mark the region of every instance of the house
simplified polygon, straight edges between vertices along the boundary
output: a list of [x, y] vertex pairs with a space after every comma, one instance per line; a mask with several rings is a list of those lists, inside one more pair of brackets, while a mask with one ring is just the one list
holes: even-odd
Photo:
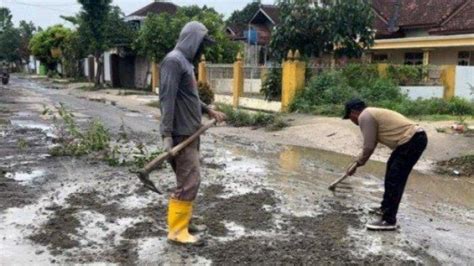
[[246, 63], [254, 65], [257, 64], [266, 64], [269, 59], [269, 46], [271, 38], [271, 34], [274, 27], [280, 23], [279, 8], [273, 5], [261, 5], [259, 9], [249, 22], [248, 29], [243, 32], [247, 43], [246, 52]]
[[374, 27], [376, 31], [376, 39], [375, 44], [371, 49], [371, 56], [372, 62], [387, 62], [399, 64], [422, 65], [474, 65], [474, 1], [470, 0], [374, 0], [372, 4], [375, 15]]
[[[474, 65], [474, 0], [372, 0], [372, 7], [375, 17], [373, 26], [376, 32], [375, 44], [367, 55], [373, 63], [385, 62], [400, 64], [469, 65]], [[268, 5], [263, 5], [249, 22], [249, 30], [243, 33], [244, 39], [248, 44], [246, 54], [249, 59], [247, 63], [254, 64], [258, 63], [263, 64], [268, 61], [268, 48], [273, 27], [280, 23], [278, 6]], [[327, 1], [320, 0], [312, 2], [323, 7]]]
[[[113, 87], [146, 88], [151, 85], [151, 62], [146, 58], [135, 53], [126, 45], [117, 45], [116, 47], [104, 53], [104, 81]], [[155, 14], [168, 13], [172, 15], [176, 14], [179, 7], [173, 3], [167, 2], [163, 2], [155, 0], [155, 1], [144, 7], [130, 14], [123, 19], [130, 24], [138, 31], [149, 13]]]

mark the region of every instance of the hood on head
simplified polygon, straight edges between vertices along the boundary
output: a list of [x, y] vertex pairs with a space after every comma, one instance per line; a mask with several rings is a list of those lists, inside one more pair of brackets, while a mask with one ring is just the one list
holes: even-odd
[[201, 22], [193, 21], [186, 24], [183, 28], [181, 32], [177, 43], [176, 48], [181, 51], [188, 60], [192, 61], [196, 55], [196, 53], [204, 38], [208, 34], [208, 30]]

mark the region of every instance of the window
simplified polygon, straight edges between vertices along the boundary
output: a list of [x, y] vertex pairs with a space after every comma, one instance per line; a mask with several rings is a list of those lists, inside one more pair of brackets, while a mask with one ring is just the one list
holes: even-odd
[[417, 53], [411, 52], [413, 53], [405, 53], [405, 64], [408, 65], [422, 65], [423, 63], [423, 53], [421, 52], [415, 52]]
[[460, 51], [458, 54], [458, 65], [465, 66], [474, 65], [474, 52], [464, 51]]
[[374, 63], [387, 62], [388, 60], [388, 55], [386, 54], [373, 54], [372, 56], [372, 60]]

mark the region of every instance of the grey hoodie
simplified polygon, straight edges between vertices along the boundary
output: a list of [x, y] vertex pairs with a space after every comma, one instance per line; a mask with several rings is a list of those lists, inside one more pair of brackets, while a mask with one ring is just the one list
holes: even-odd
[[177, 44], [174, 49], [164, 59], [161, 64], [159, 98], [160, 98], [161, 120], [160, 132], [164, 136], [187, 136], [191, 135], [200, 128], [201, 124], [202, 112], [208, 112], [208, 107], [200, 101], [198, 91], [194, 70], [192, 62], [204, 38], [208, 32], [207, 28], [201, 23], [193, 21], [186, 24], [181, 31]]

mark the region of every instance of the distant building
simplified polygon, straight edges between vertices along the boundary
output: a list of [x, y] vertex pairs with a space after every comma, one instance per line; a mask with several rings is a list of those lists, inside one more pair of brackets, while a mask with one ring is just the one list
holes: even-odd
[[[390, 62], [400, 64], [430, 64], [441, 65], [445, 64], [474, 65], [474, 0], [372, 0], [371, 5], [375, 15], [373, 27], [376, 32], [376, 41], [367, 56], [374, 62]], [[249, 22], [246, 29], [240, 30], [229, 27], [227, 31], [234, 40], [242, 41], [247, 43], [246, 56], [248, 64], [263, 64], [267, 63], [272, 30], [280, 21], [278, 6], [268, 5], [262, 5]], [[308, 0], [314, 4], [322, 7], [335, 0]]]
[[[113, 87], [138, 88], [144, 89], [151, 85], [151, 63], [147, 58], [138, 55], [125, 45], [118, 45], [104, 53], [104, 74], [103, 76], [104, 82]], [[173, 3], [157, 1], [155, 1], [125, 17], [124, 20], [132, 25], [138, 31], [142, 25], [148, 14], [156, 14], [167, 13], [172, 15], [176, 14], [179, 7]], [[90, 57], [84, 60], [84, 75], [93, 81], [97, 66], [93, 58]]]
[[470, 0], [374, 0], [372, 5], [375, 13], [374, 27], [376, 31], [376, 44], [371, 48], [372, 52], [371, 56], [373, 62], [386, 62], [415, 65], [427, 64], [442, 65], [446, 64], [457, 65], [474, 65], [474, 1]]
[[248, 64], [266, 64], [269, 58], [269, 46], [271, 38], [271, 34], [274, 27], [280, 23], [279, 7], [272, 5], [261, 5], [260, 9], [256, 13], [249, 22], [248, 28], [243, 32], [248, 44], [247, 49], [246, 56]]

